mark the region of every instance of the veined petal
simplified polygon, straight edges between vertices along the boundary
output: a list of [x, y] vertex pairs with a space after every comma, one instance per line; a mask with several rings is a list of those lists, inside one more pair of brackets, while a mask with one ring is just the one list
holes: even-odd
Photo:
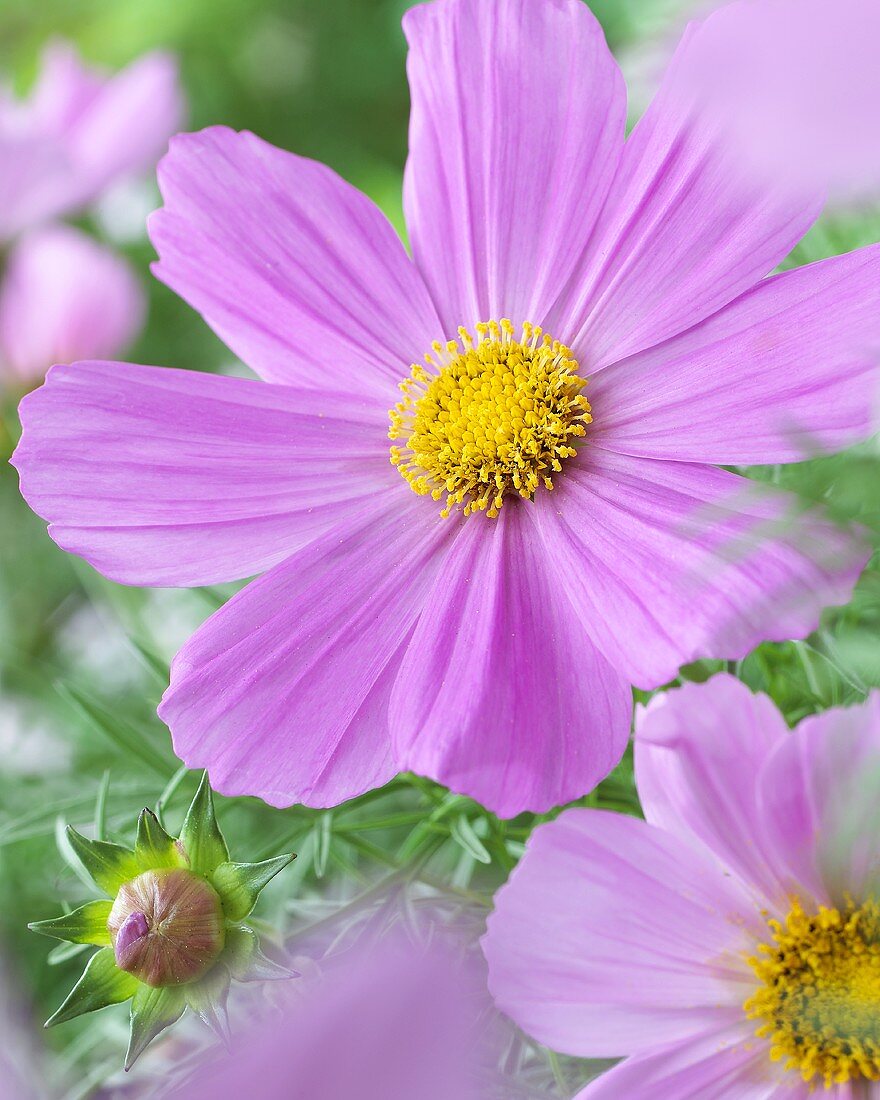
[[705, 852], [640, 820], [610, 812], [575, 809], [534, 830], [522, 860], [498, 894], [483, 945], [490, 969], [490, 988], [498, 1005], [531, 1035], [555, 1049], [585, 1057], [609, 1057], [634, 1053], [736, 1021], [753, 980], [742, 952], [748, 945], [746, 926], [761, 927], [761, 917], [745, 889]]
[[793, 497], [714, 467], [627, 457], [592, 447], [583, 449], [557, 480], [552, 494], [539, 493], [527, 513], [541, 534], [546, 554], [594, 640], [609, 661], [641, 688], [653, 689], [673, 678], [681, 665], [700, 658], [741, 658], [762, 641], [805, 637], [816, 626], [823, 607], [845, 603], [869, 555], [858, 539], [804, 510]]
[[50, 522], [50, 534], [61, 547], [85, 558], [101, 572], [122, 583], [149, 585], [197, 585], [242, 578], [270, 567], [333, 524], [359, 501], [400, 481], [388, 460], [385, 409], [370, 401], [188, 371], [109, 363], [83, 363], [52, 369], [45, 385], [22, 402], [23, 437], [13, 459], [21, 475], [22, 491], [31, 507]]
[[628, 739], [632, 704], [630, 687], [596, 650], [581, 620], [535, 546], [516, 501], [508, 501], [495, 521], [476, 514], [466, 520], [431, 591], [398, 675], [391, 701], [391, 726], [398, 763], [476, 799], [503, 818], [528, 810], [542, 812], [587, 793], [619, 762]]
[[788, 1082], [781, 1086], [782, 1070], [770, 1060], [768, 1045], [754, 1038], [752, 1025], [745, 1021], [725, 1028], [695, 1029], [695, 1033], [687, 1039], [644, 1052], [628, 1059], [590, 1084], [576, 1096], [574, 1100], [620, 1100], [697, 1100], [710, 1097], [714, 1100], [767, 1100], [778, 1095], [795, 1100], [800, 1100], [807, 1095], [805, 1086], [803, 1094], [798, 1083]]
[[253, 794], [278, 807], [300, 802], [315, 806], [334, 805], [387, 781], [395, 772], [388, 731], [387, 702], [401, 650], [410, 635], [455, 524], [444, 521], [404, 487], [367, 500], [346, 521], [253, 582], [212, 617], [183, 648], [172, 665], [171, 683], [159, 712], [172, 730], [176, 752], [191, 767], [208, 767], [213, 787], [225, 794]]
[[410, 150], [405, 182], [405, 208], [414, 255], [436, 302], [449, 337], [457, 327], [504, 316], [540, 324], [586, 244], [609, 189], [623, 146], [626, 98], [622, 78], [595, 17], [581, 0], [445, 0], [411, 8], [403, 22], [410, 48], [408, 68], [412, 99]]
[[786, 884], [780, 881], [766, 857], [764, 829], [758, 814], [757, 775], [776, 745], [788, 736], [788, 729], [778, 709], [766, 695], [752, 693], [742, 682], [727, 674], [718, 674], [704, 684], [685, 684], [682, 688], [655, 696], [646, 708], [637, 711], [635, 749], [636, 781], [641, 804], [647, 821], [690, 842], [698, 838], [712, 850], [717, 858], [770, 902], [786, 902]]
[[700, 111], [681, 76], [700, 31], [697, 23], [687, 30], [656, 98], [627, 141], [616, 178], [585, 257], [544, 326], [574, 350], [582, 366], [590, 373], [687, 330], [739, 296], [775, 267], [807, 231], [822, 207], [815, 196], [798, 201], [787, 187], [776, 192], [750, 178], [734, 156], [722, 130]]
[[860, 441], [876, 427], [880, 381], [880, 244], [766, 279], [722, 311], [685, 334], [601, 371], [588, 391], [594, 414], [593, 436], [604, 447], [634, 455], [728, 464], [768, 464], [801, 460]]
[[396, 384], [444, 333], [423, 281], [389, 222], [373, 203], [323, 165], [273, 147], [253, 135], [214, 126], [197, 133], [177, 136], [159, 167], [159, 179], [165, 206], [151, 217], [148, 231], [160, 257], [153, 272], [194, 307], [243, 361], [267, 381], [380, 396], [381, 401], [393, 403]]
[[863, 705], [835, 709], [804, 719], [791, 735], [777, 745], [758, 777], [759, 828], [763, 830], [778, 873], [790, 883], [790, 889], [824, 904], [842, 905], [880, 892], [880, 695], [874, 691]]

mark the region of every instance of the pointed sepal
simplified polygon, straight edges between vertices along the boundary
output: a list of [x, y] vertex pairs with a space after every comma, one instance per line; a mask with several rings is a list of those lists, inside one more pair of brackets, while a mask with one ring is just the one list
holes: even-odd
[[147, 1047], [163, 1030], [172, 1025], [180, 1018], [186, 1006], [185, 996], [181, 988], [154, 988], [141, 983], [133, 998], [131, 1009], [130, 1038], [124, 1066], [126, 1073]]
[[249, 926], [242, 926], [227, 928], [226, 945], [221, 961], [227, 967], [235, 981], [244, 982], [287, 979], [297, 976], [297, 972], [275, 962], [264, 955], [260, 948], [258, 936]]
[[73, 911], [56, 918], [30, 923], [27, 928], [37, 933], [76, 944], [91, 944], [103, 947], [111, 945], [111, 937], [107, 923], [113, 903], [107, 899], [88, 903]]
[[224, 964], [220, 963], [211, 970], [204, 978], [185, 987], [187, 1005], [199, 1018], [227, 1047], [232, 1043], [227, 1012], [227, 1003], [231, 979], [230, 972]]
[[243, 919], [252, 911], [261, 892], [272, 878], [292, 862], [296, 855], [290, 854], [277, 857], [255, 864], [226, 862], [217, 867], [211, 877], [212, 883], [220, 896], [226, 918], [235, 921]]
[[216, 820], [212, 794], [207, 772], [203, 772], [198, 788], [184, 820], [179, 839], [192, 870], [198, 873], [208, 875], [221, 864], [229, 860], [229, 853], [225, 840]]
[[85, 869], [100, 889], [111, 896], [115, 896], [120, 886], [136, 877], [142, 870], [133, 851], [118, 845], [103, 841], [90, 840], [68, 825], [66, 835], [73, 850]]
[[134, 996], [141, 984], [135, 978], [117, 968], [112, 947], [104, 947], [92, 956], [83, 974], [62, 1005], [46, 1023], [45, 1027], [51, 1027], [87, 1013], [99, 1010], [113, 1004], [120, 1003]]
[[153, 812], [145, 807], [139, 815], [135, 848], [135, 854], [141, 871], [145, 871], [166, 868], [170, 869], [184, 866], [186, 861], [177, 842], [166, 832]]

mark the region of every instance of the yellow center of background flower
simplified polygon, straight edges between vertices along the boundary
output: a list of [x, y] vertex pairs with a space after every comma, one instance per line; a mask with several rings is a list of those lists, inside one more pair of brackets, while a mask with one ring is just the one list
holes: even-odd
[[405, 397], [390, 411], [390, 440], [405, 439], [403, 446], [391, 446], [391, 460], [416, 493], [446, 500], [441, 515], [448, 516], [455, 505], [463, 505], [464, 515], [483, 510], [490, 517], [496, 517], [507, 493], [530, 499], [541, 484], [552, 490], [552, 475], [562, 470], [562, 461], [576, 454], [575, 440], [584, 436], [592, 417], [589, 403], [581, 392], [586, 383], [570, 350], [535, 326], [525, 322], [519, 341], [509, 319], [476, 325], [477, 339], [465, 328], [459, 328], [459, 341], [433, 345], [434, 354], [425, 356], [427, 367], [414, 364], [409, 377], [399, 384]]
[[805, 1081], [821, 1076], [826, 1088], [853, 1080], [880, 1081], [880, 906], [875, 902], [838, 909], [821, 907], [810, 916], [796, 899], [785, 921], [768, 920], [773, 942], [760, 945], [757, 954], [748, 960], [763, 986], [743, 1004], [748, 1018], [762, 1021], [756, 1035], [769, 1039], [773, 1061], [785, 1060], [785, 1069], [798, 1070]]

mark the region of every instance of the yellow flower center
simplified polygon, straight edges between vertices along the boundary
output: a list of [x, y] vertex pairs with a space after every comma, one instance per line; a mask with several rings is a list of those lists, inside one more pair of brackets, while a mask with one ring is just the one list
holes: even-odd
[[552, 475], [561, 471], [563, 460], [576, 454], [575, 440], [583, 437], [592, 418], [590, 404], [581, 392], [586, 383], [570, 350], [529, 322], [523, 325], [521, 338], [516, 341], [510, 320], [476, 325], [477, 339], [460, 327], [458, 341], [432, 345], [434, 354], [425, 355], [426, 367], [414, 364], [409, 377], [399, 384], [404, 397], [390, 412], [389, 439], [406, 441], [391, 447], [391, 461], [417, 494], [445, 500], [441, 515], [448, 516], [455, 505], [463, 505], [464, 515], [483, 510], [490, 517], [496, 517], [507, 493], [530, 499], [540, 485], [553, 489]]
[[853, 1080], [880, 1081], [880, 906], [874, 901], [841, 909], [821, 907], [811, 916], [796, 899], [785, 921], [768, 920], [773, 942], [759, 945], [757, 954], [748, 960], [763, 985], [743, 1005], [748, 1018], [761, 1021], [756, 1035], [769, 1039], [773, 1061], [785, 1060], [785, 1069], [798, 1070], [805, 1081], [821, 1076], [826, 1088]]

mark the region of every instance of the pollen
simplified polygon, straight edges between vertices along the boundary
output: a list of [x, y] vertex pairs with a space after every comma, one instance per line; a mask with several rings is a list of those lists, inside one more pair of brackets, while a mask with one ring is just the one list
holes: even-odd
[[423, 365], [415, 364], [400, 386], [403, 397], [390, 412], [389, 440], [402, 442], [391, 447], [391, 461], [415, 492], [443, 502], [441, 515], [448, 516], [454, 507], [461, 505], [465, 516], [479, 511], [496, 518], [507, 496], [531, 499], [540, 486], [552, 491], [554, 475], [562, 471], [565, 460], [574, 456], [592, 418], [590, 404], [582, 393], [585, 384], [571, 350], [532, 324], [524, 323], [520, 338], [515, 340], [512, 322], [506, 319], [476, 325], [476, 338], [465, 327], [458, 330], [459, 339], [434, 344]]
[[848, 905], [841, 909], [821, 907], [810, 915], [795, 898], [785, 921], [768, 920], [772, 941], [762, 944], [748, 961], [762, 985], [743, 1005], [748, 1018], [758, 1021], [757, 1035], [770, 1041], [770, 1058], [784, 1063], [784, 1069], [797, 1071], [805, 1082], [823, 1080], [825, 1089], [852, 1081], [880, 1081], [880, 904], [871, 900], [860, 906]]

